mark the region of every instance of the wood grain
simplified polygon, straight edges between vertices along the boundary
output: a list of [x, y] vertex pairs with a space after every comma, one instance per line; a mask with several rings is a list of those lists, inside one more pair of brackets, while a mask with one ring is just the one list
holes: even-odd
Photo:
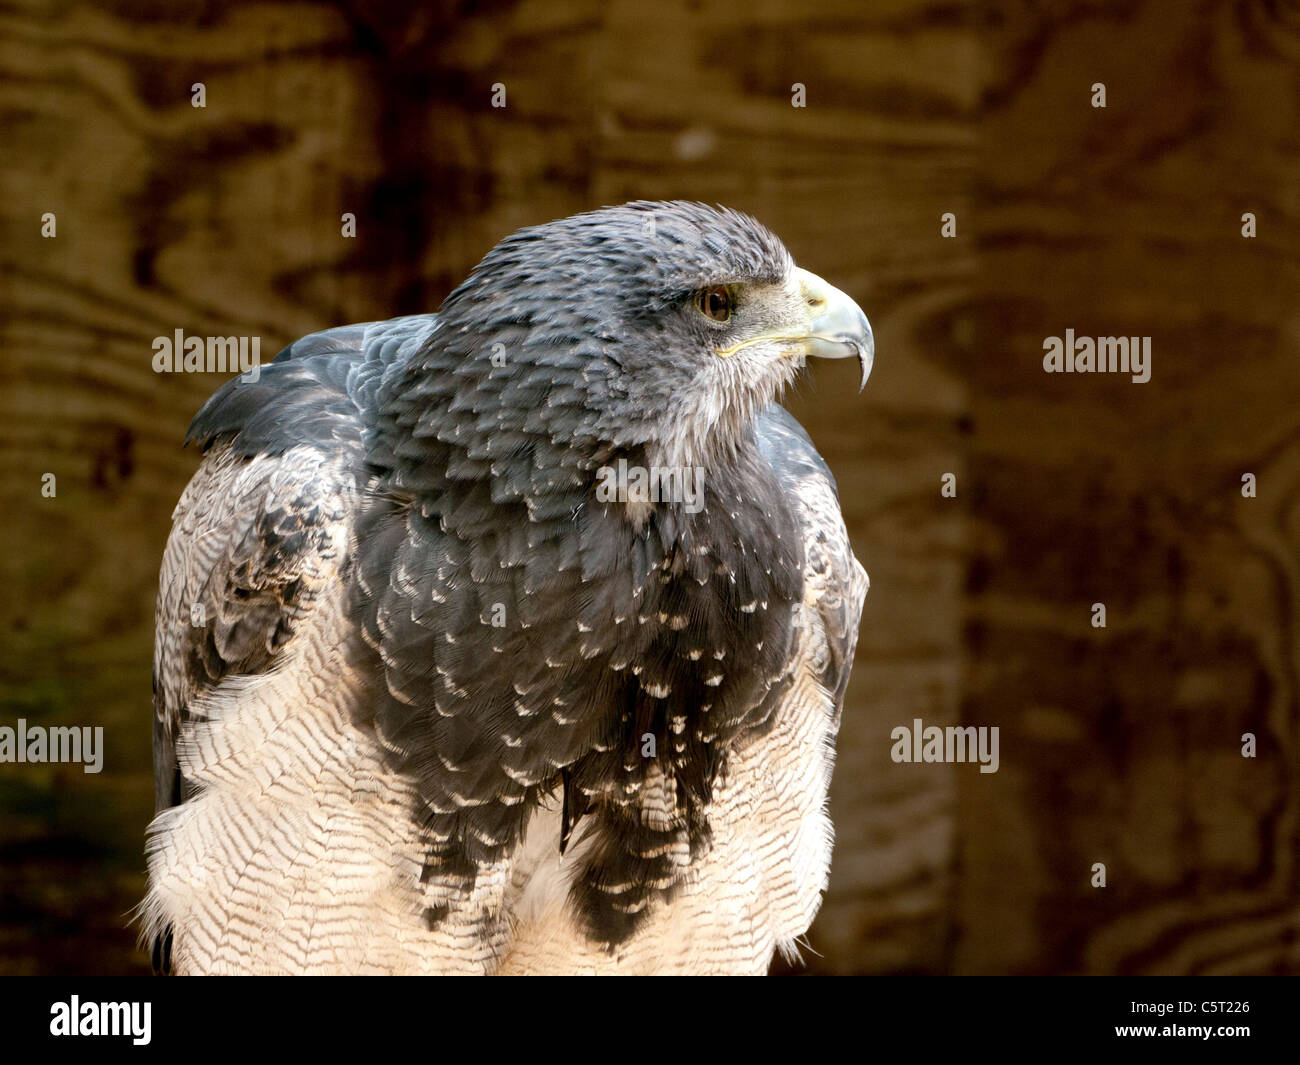
[[[1296, 971], [1298, 926], [1297, 631], [1300, 424], [1293, 405], [1300, 381], [1297, 317], [1294, 52], [1300, 27], [1277, 4], [1179, 5], [1118, 3], [1050, 5], [1052, 13], [1008, 18], [991, 33], [975, 211], [980, 280], [975, 344], [962, 371], [971, 396], [970, 476], [973, 488], [964, 720], [1002, 727], [1004, 770], [993, 777], [961, 776], [954, 967], [959, 971], [1149, 973]], [[1041, 369], [1043, 339], [1071, 327], [1080, 335], [1151, 336], [1153, 370], [1149, 384], [1107, 375], [1046, 375]], [[1241, 214], [1250, 211], [1260, 220], [1257, 238], [1243, 238]], [[1241, 497], [1241, 474], [1259, 477], [1258, 498]], [[1107, 604], [1107, 628], [1090, 626], [1092, 603]], [[1107, 85], [1107, 108], [1089, 105], [1094, 82]], [[1092, 863], [1106, 863], [1107, 887], [1091, 887]], [[1258, 757], [1241, 757], [1245, 732], [1258, 736]]]

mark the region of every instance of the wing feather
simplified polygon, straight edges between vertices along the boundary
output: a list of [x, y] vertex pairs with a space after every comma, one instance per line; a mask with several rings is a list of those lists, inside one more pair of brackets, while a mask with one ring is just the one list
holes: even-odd
[[772, 406], [758, 418], [759, 447], [793, 502], [804, 544], [805, 599], [812, 598], [824, 629], [824, 646], [817, 647], [817, 668], [822, 685], [833, 696], [836, 716], [841, 712], [854, 656], [862, 610], [869, 583], [866, 572], [853, 554], [840, 506], [837, 486], [831, 471], [798, 421], [782, 407]]

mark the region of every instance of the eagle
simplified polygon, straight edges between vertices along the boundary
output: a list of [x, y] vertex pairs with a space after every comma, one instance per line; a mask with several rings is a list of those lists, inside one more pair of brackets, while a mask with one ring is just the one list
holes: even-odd
[[810, 357], [857, 358], [864, 386], [875, 354], [869, 321], [851, 298], [796, 264], [779, 238], [745, 213], [689, 202], [639, 201], [524, 228], [500, 241], [434, 313], [323, 330], [293, 342], [258, 372], [230, 379], [197, 413], [186, 438], [202, 447], [202, 464], [177, 503], [161, 566], [153, 673], [156, 815], [146, 835], [148, 889], [136, 915], [159, 972], [222, 974], [763, 974], [778, 952], [795, 959], [827, 885], [832, 837], [826, 802], [839, 722], [868, 581], [849, 544], [831, 471], [779, 398]]

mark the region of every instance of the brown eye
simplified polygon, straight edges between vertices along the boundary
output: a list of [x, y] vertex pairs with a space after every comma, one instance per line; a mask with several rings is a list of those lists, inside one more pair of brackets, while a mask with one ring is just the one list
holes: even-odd
[[701, 313], [712, 320], [719, 322], [727, 322], [731, 316], [735, 303], [731, 290], [725, 286], [714, 286], [700, 291], [696, 297], [696, 306]]

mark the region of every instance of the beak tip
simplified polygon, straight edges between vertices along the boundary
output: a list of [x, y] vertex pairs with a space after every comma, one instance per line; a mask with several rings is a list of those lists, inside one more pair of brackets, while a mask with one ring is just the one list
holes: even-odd
[[874, 364], [874, 336], [870, 326], [863, 315], [863, 340], [858, 341], [858, 354], [861, 372], [859, 395], [864, 390]]

